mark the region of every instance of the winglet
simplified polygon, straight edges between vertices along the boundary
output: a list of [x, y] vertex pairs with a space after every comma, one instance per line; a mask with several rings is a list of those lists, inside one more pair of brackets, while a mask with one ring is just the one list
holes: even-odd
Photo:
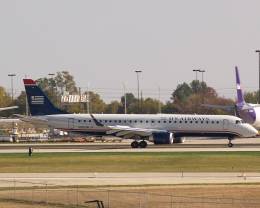
[[90, 114], [91, 117], [96, 125], [97, 126], [103, 127], [104, 125], [97, 120], [93, 115], [94, 114]]
[[237, 102], [240, 103], [245, 103], [244, 97], [243, 94], [241, 87], [239, 72], [237, 65], [235, 68], [236, 74], [236, 81], [237, 97]]

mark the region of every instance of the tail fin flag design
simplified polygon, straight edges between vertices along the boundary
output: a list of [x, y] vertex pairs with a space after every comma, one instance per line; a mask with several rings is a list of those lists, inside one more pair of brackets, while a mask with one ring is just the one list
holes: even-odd
[[244, 97], [243, 94], [241, 87], [239, 72], [237, 65], [235, 68], [236, 74], [236, 81], [237, 97], [237, 102], [240, 103], [245, 103]]
[[31, 115], [34, 116], [46, 115], [61, 114], [67, 114], [67, 112], [59, 109], [52, 104], [51, 102], [42, 90], [37, 86], [36, 82], [30, 79], [23, 79], [24, 84], [27, 97], [27, 99]]

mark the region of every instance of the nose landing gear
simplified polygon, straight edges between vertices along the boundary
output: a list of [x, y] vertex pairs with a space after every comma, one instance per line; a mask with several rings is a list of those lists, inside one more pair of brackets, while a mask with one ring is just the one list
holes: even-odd
[[228, 138], [229, 141], [228, 146], [228, 147], [232, 148], [230, 147], [233, 147], [233, 143], [232, 142], [233, 138]]

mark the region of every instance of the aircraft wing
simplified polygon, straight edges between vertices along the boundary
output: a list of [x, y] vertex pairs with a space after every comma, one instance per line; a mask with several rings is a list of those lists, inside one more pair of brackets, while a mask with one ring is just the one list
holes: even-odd
[[116, 136], [121, 137], [125, 137], [130, 138], [135, 136], [146, 137], [147, 137], [153, 134], [154, 133], [159, 133], [167, 132], [167, 131], [155, 129], [136, 128], [135, 128], [127, 126], [108, 126], [109, 130], [106, 132], [107, 134]]
[[228, 110], [226, 111], [231, 111], [235, 110], [235, 106], [233, 105], [220, 105], [206, 104], [202, 104], [201, 106], [208, 108], [219, 109]]
[[254, 107], [260, 107], [260, 104], [256, 104], [248, 103], [249, 106]]
[[18, 114], [13, 114], [17, 117], [22, 121], [27, 122], [34, 124], [41, 125], [47, 125], [48, 121], [45, 119], [34, 117], [30, 116], [26, 116]]
[[[111, 135], [117, 136], [118, 137], [131, 138], [137, 136], [143, 137], [147, 137], [153, 134], [154, 133], [165, 133], [168, 131], [155, 129], [154, 129], [136, 128], [128, 126], [125, 126], [117, 125], [115, 126], [107, 126], [108, 128], [106, 134]], [[105, 126], [97, 120], [92, 113], [90, 115], [97, 126]]]
[[6, 107], [0, 108], [0, 111], [10, 110], [13, 109], [17, 109], [19, 107], [17, 106], [9, 106], [11, 107]]

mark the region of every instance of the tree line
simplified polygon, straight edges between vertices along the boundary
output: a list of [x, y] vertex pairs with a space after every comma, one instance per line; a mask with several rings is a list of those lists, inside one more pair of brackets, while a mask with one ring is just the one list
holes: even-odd
[[[126, 105], [127, 113], [131, 114], [138, 113], [148, 114], [163, 113], [176, 113], [207, 114], [232, 114], [232, 112], [226, 112], [221, 109], [208, 109], [202, 106], [202, 104], [229, 105], [234, 105], [234, 100], [225, 98], [218, 95], [215, 89], [209, 86], [204, 82], [194, 80], [190, 83], [183, 82], [177, 86], [169, 96], [169, 100], [164, 103], [156, 99], [149, 97], [143, 98], [141, 97], [139, 101], [132, 92], [127, 92], [126, 95], [122, 95], [119, 100], [114, 100], [108, 103], [103, 100], [99, 94], [93, 91], [83, 91], [77, 86], [73, 76], [67, 71], [56, 72], [55, 76], [48, 78], [46, 77], [38, 79], [36, 82], [43, 90], [52, 102], [57, 106], [72, 113], [87, 113], [87, 103], [75, 103], [67, 104], [61, 103], [61, 96], [66, 92], [70, 94], [83, 94], [88, 95], [89, 101], [89, 106], [88, 106], [90, 113], [110, 113], [121, 114], [125, 112], [125, 99], [126, 101]], [[9, 95], [4, 87], [0, 87], [0, 107], [15, 105], [19, 107], [18, 109], [4, 112], [1, 113], [1, 116], [9, 116], [15, 113], [22, 114], [26, 114], [26, 95], [24, 91], [21, 92], [19, 96], [12, 101], [11, 96]], [[247, 102], [257, 103], [258, 97], [258, 92], [248, 92], [244, 94]]]

